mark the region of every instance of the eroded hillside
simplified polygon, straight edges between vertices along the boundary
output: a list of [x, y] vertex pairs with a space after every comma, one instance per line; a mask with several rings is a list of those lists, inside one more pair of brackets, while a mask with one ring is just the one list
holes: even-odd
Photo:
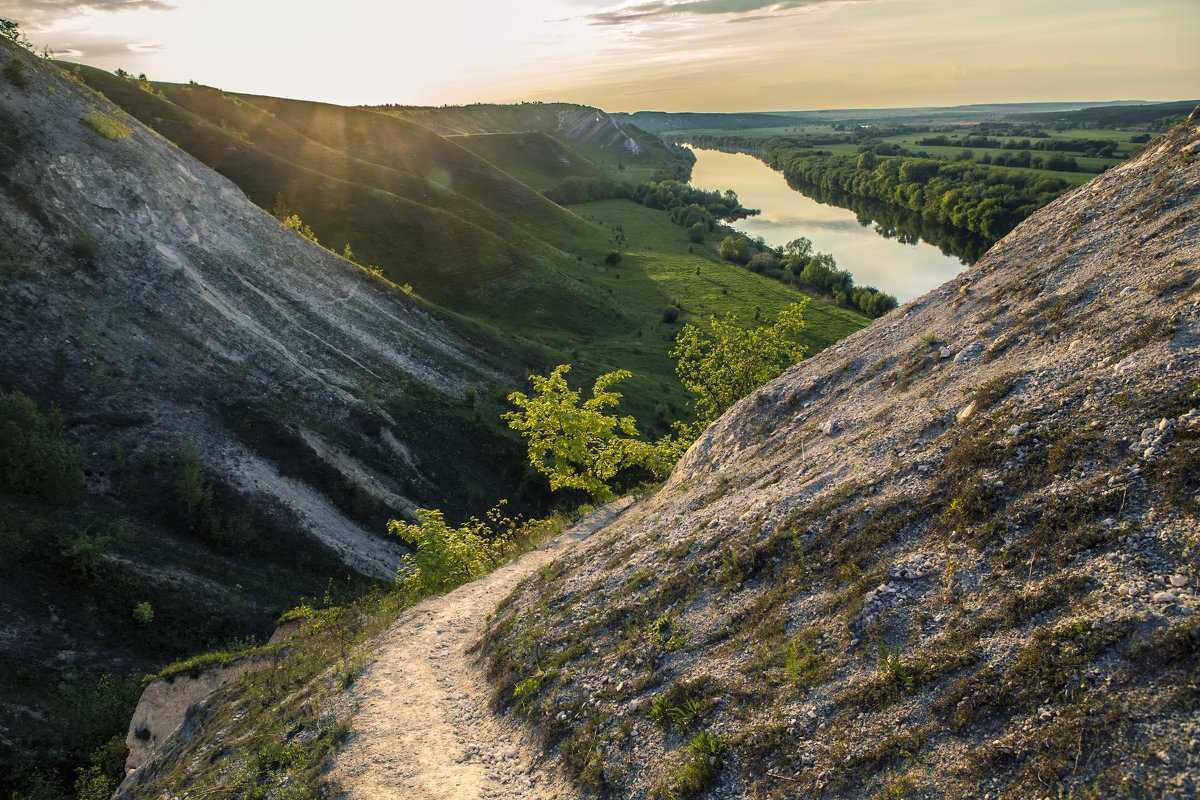
[[621, 797], [744, 796], [763, 797], [1192, 797], [1200, 786], [1200, 600], [1200, 410], [1200, 114], [1148, 146], [1144, 152], [1032, 216], [963, 275], [790, 370], [734, 407], [692, 447], [663, 487], [577, 551], [526, 582], [498, 611], [483, 641], [499, 705], [527, 718], [578, 781]]
[[28, 394], [43, 414], [61, 408], [66, 444], [76, 452], [87, 481], [80, 493], [0, 494], [0, 575], [4, 580], [4, 688], [0, 719], [0, 777], [51, 761], [86, 762], [95, 741], [58, 741], [62, 719], [72, 719], [77, 733], [92, 725], [88, 703], [72, 693], [86, 683], [106, 712], [124, 702], [98, 675], [149, 671], [174, 658], [268, 632], [279, 613], [308, 597], [335, 599], [374, 578], [391, 579], [404, 549], [385, 535], [385, 521], [418, 507], [484, 507], [511, 488], [520, 465], [464, 399], [500, 398], [526, 372], [520, 357], [376, 276], [301, 237], [249, 202], [239, 189], [59, 69], [3, 42], [0, 51], [7, 70], [0, 86], [0, 373], [0, 392]]

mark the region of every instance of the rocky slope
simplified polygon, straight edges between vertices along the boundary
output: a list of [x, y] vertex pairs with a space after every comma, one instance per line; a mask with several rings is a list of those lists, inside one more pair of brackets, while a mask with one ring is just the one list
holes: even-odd
[[522, 715], [544, 732], [547, 746], [581, 782], [622, 797], [1192, 797], [1200, 787], [1200, 597], [1200, 223], [1200, 117], [1148, 145], [1142, 154], [1033, 215], [964, 274], [784, 374], [735, 406], [692, 447], [663, 487], [579, 550], [526, 582], [497, 611], [483, 640], [499, 705]]
[[[3, 332], [8, 343], [1, 367], [7, 388], [58, 401], [71, 416], [75, 440], [107, 439], [116, 420], [125, 439], [171, 454], [188, 431], [211, 474], [238, 491], [295, 512], [298, 526], [331, 545], [357, 570], [390, 574], [397, 552], [349, 520], [315, 485], [286, 475], [254, 441], [267, 429], [288, 440], [289, 458], [319, 460], [400, 510], [439, 498], [413, 445], [423, 426], [420, 407], [405, 408], [404, 396], [459, 401], [468, 386], [502, 378], [462, 332], [393, 287], [284, 228], [227, 182], [50, 65], [36, 64], [24, 89], [7, 88], [2, 114], [7, 157], [3, 214], [6, 248], [22, 262], [4, 282]], [[113, 467], [106, 457], [83, 454], [97, 491], [105, 489]], [[88, 117], [124, 126], [125, 132], [109, 139], [88, 127]]]
[[[21, 51], [24, 70], [10, 66], [18, 56], [8, 42], [0, 46], [0, 302], [0, 393], [23, 392], [45, 410], [55, 403], [63, 412], [66, 442], [78, 451], [87, 488], [66, 507], [50, 506], [24, 494], [0, 494], [0, 569], [4, 682], [0, 698], [0, 792], [9, 793], [4, 774], [32, 753], [39, 767], [65, 750], [45, 743], [60, 721], [85, 712], [68, 689], [105, 673], [140, 673], [204, 647], [222, 646], [231, 637], [268, 634], [277, 615], [307, 596], [337, 599], [340, 591], [394, 574], [403, 549], [384, 535], [385, 521], [417, 506], [471, 508], [509, 491], [516, 458], [479, 423], [464, 396], [501, 398], [526, 372], [514, 354], [372, 274], [299, 236], [249, 202], [240, 190], [54, 66]], [[94, 743], [80, 744], [68, 759], [86, 759]]]

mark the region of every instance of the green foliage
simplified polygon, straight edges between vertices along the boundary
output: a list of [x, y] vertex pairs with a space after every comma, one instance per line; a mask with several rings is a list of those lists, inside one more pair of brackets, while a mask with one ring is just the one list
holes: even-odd
[[6, 248], [0, 248], [0, 278], [9, 279], [14, 279], [19, 277], [27, 269], [28, 265], [26, 259], [19, 254], [12, 251]]
[[6, 79], [15, 86], [22, 87], [27, 85], [28, 79], [25, 73], [27, 68], [25, 61], [18, 54], [13, 53], [9, 62], [4, 68], [3, 73]]
[[685, 387], [697, 396], [693, 404], [701, 424], [707, 424], [715, 420], [728, 408], [802, 358], [807, 348], [792, 340], [803, 328], [807, 299], [781, 312], [772, 326], [747, 329], [740, 326], [736, 316], [728, 314], [722, 319], [710, 317], [711, 334], [705, 334], [693, 325], [686, 325], [677, 338], [677, 344], [671, 354], [677, 361], [676, 371]]
[[75, 579], [82, 583], [87, 583], [95, 578], [100, 565], [100, 558], [113, 544], [113, 537], [106, 531], [93, 532], [91, 524], [83, 524], [75, 529], [72, 535], [64, 538], [60, 553], [64, 565]]
[[302, 236], [315, 244], [319, 244], [318, 240], [310, 226], [304, 223], [297, 214], [292, 214], [282, 221], [284, 226], [295, 231]]
[[850, 305], [875, 319], [898, 306], [898, 302], [895, 297], [868, 286], [856, 287], [849, 271], [838, 269], [834, 256], [823, 253], [814, 253], [811, 241], [804, 236], [785, 245], [783, 263], [800, 282], [808, 284], [832, 295], [840, 305]]
[[150, 624], [154, 618], [154, 613], [151, 603], [147, 602], [140, 602], [134, 608], [132, 614], [133, 618], [139, 625], [146, 626]]
[[81, 121], [94, 132], [106, 139], [111, 140], [132, 136], [133, 130], [119, 119], [109, 114], [97, 111], [92, 111], [81, 116]]
[[72, 502], [84, 489], [84, 476], [79, 464], [77, 451], [69, 447], [63, 437], [63, 421], [57, 408], [53, 406], [44, 414], [39, 411], [35, 402], [23, 393], [0, 393], [0, 488], [6, 491], [34, 495], [50, 503], [62, 505]]
[[8, 19], [0, 18], [0, 36], [14, 44], [28, 50], [32, 50], [33, 47], [19, 27], [19, 23]]
[[613, 497], [610, 481], [624, 468], [643, 465], [657, 473], [664, 470], [660, 453], [653, 445], [639, 440], [634, 418], [605, 414], [604, 410], [620, 403], [621, 394], [608, 388], [631, 374], [627, 371], [620, 370], [599, 376], [594, 383], [591, 398], [580, 404], [580, 392], [570, 389], [564, 377], [571, 365], [557, 366], [548, 377], [531, 375], [536, 393], [532, 398], [518, 391], [507, 398], [522, 411], [503, 414], [511, 427], [529, 438], [528, 461], [537, 471], [548, 476], [552, 490], [567, 488], [582, 489], [597, 499], [605, 501]]
[[914, 680], [901, 660], [899, 646], [889, 648], [881, 635], [880, 635], [877, 639], [877, 645], [879, 652], [879, 669], [880, 675], [892, 681], [906, 691], [911, 690]]
[[85, 261], [93, 261], [98, 254], [98, 244], [91, 232], [85, 230], [78, 233], [74, 239], [72, 251], [75, 257]]
[[501, 562], [514, 538], [524, 530], [519, 519], [503, 516], [503, 501], [486, 514], [486, 521], [473, 517], [455, 529], [446, 524], [442, 511], [421, 509], [417, 511], [419, 522], [415, 524], [394, 520], [388, 522], [388, 531], [398, 536], [416, 550], [415, 554], [404, 556], [407, 572], [402, 579], [403, 590], [410, 599], [446, 592], [488, 572]]
[[699, 796], [720, 771], [724, 762], [724, 754], [728, 745], [726, 735], [703, 731], [695, 736], [685, 749], [685, 761], [671, 770], [665, 784], [656, 787], [657, 791], [652, 791], [652, 796], [664, 797], [668, 800], [681, 800]]
[[102, 768], [94, 765], [85, 770], [81, 768], [74, 786], [77, 800], [108, 800], [116, 788], [117, 782], [103, 772]]
[[190, 516], [194, 516], [207, 512], [211, 509], [213, 493], [211, 485], [204, 478], [204, 465], [195, 447], [189, 430], [185, 435], [180, 447], [180, 469], [174, 485], [176, 498]]

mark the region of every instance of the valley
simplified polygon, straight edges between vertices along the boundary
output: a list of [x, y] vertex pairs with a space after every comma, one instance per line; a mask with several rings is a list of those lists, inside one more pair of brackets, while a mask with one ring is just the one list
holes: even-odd
[[[0, 797], [27, 800], [169, 797], [371, 797], [420, 784], [428, 796], [784, 797], [975, 796], [1106, 796], [1136, 782], [1148, 797], [1196, 791], [1196, 586], [1197, 121], [1188, 104], [897, 109], [753, 114], [618, 114], [575, 103], [349, 106], [160, 81], [37, 56], [6, 28], [0, 48], [0, 564], [5, 651], [0, 657]], [[604, 489], [553, 491], [513, 420], [511, 395], [567, 363], [573, 388], [621, 376], [619, 419], [561, 413], [567, 439], [600, 426], [581, 461], [626, 457]], [[841, 224], [887, 248], [863, 257], [805, 223], [773, 238], [781, 223], [723, 178], [710, 186], [686, 144], [754, 156], [816, 200], [850, 208]], [[804, 318], [771, 382], [695, 424], [698, 397], [681, 382], [684, 344], [712, 335], [702, 377], [773, 351], [764, 331], [802, 304]], [[129, 724], [140, 694], [204, 679], [215, 687], [169, 730]], [[417, 706], [439, 739], [412, 721], [400, 750], [389, 736]], [[738, 356], [718, 319], [759, 344]], [[930, 260], [906, 265], [888, 253], [920, 247]]]

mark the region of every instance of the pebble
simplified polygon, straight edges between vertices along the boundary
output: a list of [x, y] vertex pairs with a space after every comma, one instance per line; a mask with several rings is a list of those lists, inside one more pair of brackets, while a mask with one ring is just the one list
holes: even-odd
[[1175, 601], [1177, 599], [1175, 593], [1168, 591], [1162, 591], [1153, 595], [1153, 599], [1155, 602], [1168, 603]]
[[1181, 574], [1176, 574], [1171, 577], [1170, 581], [1172, 585], [1177, 588], [1181, 588], [1187, 585], [1187, 577]]
[[950, 358], [953, 352], [943, 345], [939, 350], [939, 357], [942, 359]]

